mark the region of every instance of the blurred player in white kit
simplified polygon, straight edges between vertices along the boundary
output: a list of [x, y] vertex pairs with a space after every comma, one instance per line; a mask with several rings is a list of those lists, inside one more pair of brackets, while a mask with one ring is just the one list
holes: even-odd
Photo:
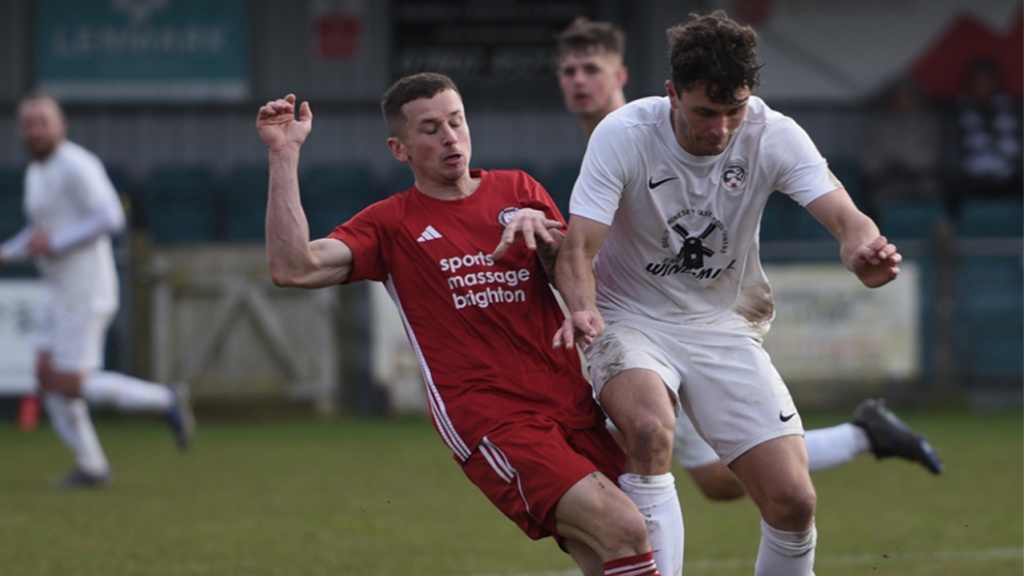
[[62, 488], [100, 487], [112, 481], [111, 468], [97, 436], [89, 412], [88, 404], [109, 406], [124, 411], [144, 411], [164, 415], [179, 448], [185, 450], [191, 443], [195, 425], [187, 385], [166, 386], [103, 369], [103, 355], [107, 331], [119, 307], [119, 289], [111, 238], [125, 227], [125, 214], [114, 187], [97, 156], [68, 139], [66, 121], [60, 104], [50, 95], [35, 93], [25, 96], [17, 110], [22, 139], [31, 159], [24, 177], [24, 209], [28, 225], [0, 246], [0, 265], [33, 259], [45, 282], [45, 292], [32, 338], [37, 352], [37, 385], [52, 426], [75, 457], [75, 468], [59, 483]]

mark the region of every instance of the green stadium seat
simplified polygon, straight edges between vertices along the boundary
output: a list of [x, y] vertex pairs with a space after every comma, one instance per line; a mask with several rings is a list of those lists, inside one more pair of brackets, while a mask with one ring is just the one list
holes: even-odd
[[22, 203], [23, 195], [22, 191], [23, 183], [23, 168], [11, 166], [9, 167], [0, 167], [0, 242], [4, 241], [23, 228], [26, 224]]
[[947, 216], [944, 203], [938, 199], [918, 199], [916, 200], [900, 200], [883, 203], [879, 208], [878, 223], [881, 233], [891, 239], [927, 239], [931, 237], [937, 227]]
[[794, 235], [793, 228], [796, 212], [802, 209], [799, 205], [783, 193], [773, 192], [766, 203], [760, 224], [760, 239], [762, 243], [766, 242], [792, 240]]
[[953, 325], [956, 329], [955, 356], [962, 377], [969, 382], [982, 383], [994, 379], [1015, 379], [1018, 383], [1024, 376], [1024, 264], [1019, 256], [978, 256], [962, 259], [956, 274], [956, 311]]
[[229, 172], [225, 185], [224, 201], [225, 205], [225, 239], [229, 241], [250, 242], [263, 242], [265, 235], [265, 221], [268, 187], [268, 168], [266, 164], [236, 166]]
[[857, 206], [864, 210], [867, 200], [863, 182], [863, 177], [856, 158], [850, 157], [837, 157], [828, 159], [829, 167], [833, 174], [838, 178], [852, 198]]
[[1019, 199], [984, 199], [977, 198], [965, 200], [961, 207], [958, 220], [959, 228], [959, 234], [966, 237], [1001, 237], [1020, 236], [1024, 235], [1024, 202]]
[[829, 231], [819, 222], [804, 208], [797, 205], [797, 209], [793, 212], [792, 223], [792, 239], [803, 241], [830, 241], [835, 242], [835, 239]]
[[0, 166], [0, 197], [4, 197], [14, 195], [20, 199], [22, 194], [24, 174], [24, 168], [16, 166]]
[[145, 196], [147, 220], [152, 240], [155, 245], [164, 245], [213, 242], [219, 239], [219, 186], [210, 168], [197, 166], [162, 166], [151, 169], [145, 181]]
[[489, 157], [485, 156], [478, 159], [474, 157], [471, 162], [471, 168], [475, 169], [480, 168], [487, 170], [514, 169], [525, 171], [534, 178], [539, 180], [539, 176], [541, 172], [532, 162], [516, 158], [506, 157]]
[[311, 238], [319, 238], [327, 236], [335, 227], [347, 221], [364, 208], [381, 198], [373, 173], [368, 166], [355, 163], [314, 166], [303, 175], [300, 186], [303, 206], [309, 222]]
[[570, 213], [569, 209], [571, 194], [580, 170], [580, 162], [576, 161], [559, 162], [542, 174], [538, 179], [544, 186], [562, 213], [563, 217], [568, 221]]
[[415, 179], [411, 170], [407, 164], [397, 164], [388, 171], [387, 177], [385, 179], [383, 192], [384, 196], [389, 196], [406, 190], [414, 186]]

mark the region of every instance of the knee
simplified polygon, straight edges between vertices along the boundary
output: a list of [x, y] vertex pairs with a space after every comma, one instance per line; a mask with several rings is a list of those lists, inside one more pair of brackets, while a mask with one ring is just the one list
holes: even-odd
[[[650, 549], [647, 532], [647, 525], [643, 516], [626, 494], [617, 489], [598, 488], [587, 479], [568, 492], [559, 502], [555, 510], [558, 533], [566, 538], [583, 542], [605, 560], [643, 553]], [[596, 477], [602, 484], [614, 482], [601, 475]]]
[[609, 511], [607, 526], [611, 531], [604, 535], [602, 545], [610, 554], [610, 559], [643, 553], [650, 549], [646, 522], [642, 514], [630, 503], [619, 503], [614, 509]]
[[631, 455], [636, 455], [640, 457], [647, 455], [656, 460], [671, 459], [674, 425], [670, 423], [665, 423], [654, 417], [642, 417], [635, 421], [627, 437], [627, 452]]
[[82, 376], [76, 373], [62, 372], [55, 370], [50, 364], [37, 366], [37, 379], [40, 389], [44, 392], [53, 392], [72, 397], [76, 397], [80, 395]]
[[767, 505], [762, 512], [765, 521], [773, 527], [783, 530], [798, 531], [805, 530], [813, 524], [816, 505], [816, 494], [811, 484], [797, 486], [793, 486], [770, 495]]
[[36, 358], [35, 373], [36, 381], [41, 391], [46, 392], [51, 391], [52, 379], [52, 369], [50, 364], [48, 355], [41, 354]]

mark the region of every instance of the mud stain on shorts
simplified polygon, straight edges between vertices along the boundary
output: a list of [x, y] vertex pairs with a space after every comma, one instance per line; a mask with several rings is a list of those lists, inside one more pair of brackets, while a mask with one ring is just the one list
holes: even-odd
[[591, 370], [596, 372], [595, 376], [604, 383], [626, 370], [626, 351], [622, 343], [617, 336], [606, 331], [596, 339], [589, 347], [587, 356], [591, 364]]

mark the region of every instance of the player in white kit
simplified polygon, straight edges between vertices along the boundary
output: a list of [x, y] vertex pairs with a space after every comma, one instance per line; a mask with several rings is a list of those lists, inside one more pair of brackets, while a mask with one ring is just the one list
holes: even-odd
[[98, 157], [66, 138], [66, 121], [58, 101], [45, 94], [32, 94], [23, 99], [18, 109], [21, 134], [31, 159], [24, 178], [24, 209], [29, 225], [0, 246], [0, 263], [34, 260], [45, 282], [45, 293], [32, 338], [37, 351], [37, 378], [43, 402], [54, 429], [75, 456], [76, 466], [60, 485], [67, 488], [99, 486], [109, 483], [112, 477], [109, 464], [95, 432], [86, 403], [110, 406], [127, 411], [147, 411], [165, 415], [180, 449], [188, 448], [195, 429], [187, 385], [165, 386], [102, 369], [106, 332], [119, 307], [119, 288], [110, 236], [123, 230], [126, 217], [115, 190]]
[[815, 492], [810, 478], [801, 420], [787, 389], [760, 343], [775, 313], [771, 290], [760, 263], [758, 245], [760, 217], [769, 195], [778, 190], [807, 208], [839, 241], [842, 262], [868, 287], [879, 287], [896, 278], [901, 257], [869, 218], [858, 211], [804, 131], [792, 120], [773, 111], [750, 92], [757, 84], [756, 33], [718, 12], [670, 29], [672, 77], [666, 84], [667, 98], [644, 98], [613, 111], [594, 131], [571, 199], [569, 232], [558, 256], [556, 281], [572, 314], [555, 338], [555, 346], [572, 347], [577, 338], [585, 342], [596, 394], [627, 443], [627, 469], [641, 485], [658, 486], [671, 482], [672, 440], [679, 408], [741, 481], [762, 513], [762, 535], [755, 575], [813, 575]]
[[[629, 74], [624, 64], [625, 33], [611, 22], [592, 21], [583, 16], [572, 22], [559, 36], [557, 42], [558, 78], [566, 108], [577, 116], [587, 139], [603, 118], [626, 103], [624, 88]], [[898, 457], [917, 462], [933, 473], [940, 474], [943, 468], [940, 458], [924, 436], [906, 425], [879, 400], [867, 399], [857, 406], [851, 422], [806, 431], [805, 439], [811, 473], [848, 463], [861, 454], [872, 453], [878, 458]], [[746, 495], [743, 487], [714, 451], [699, 435], [685, 414], [679, 414], [673, 444], [674, 459], [691, 477], [705, 496], [713, 500], [732, 500]]]

